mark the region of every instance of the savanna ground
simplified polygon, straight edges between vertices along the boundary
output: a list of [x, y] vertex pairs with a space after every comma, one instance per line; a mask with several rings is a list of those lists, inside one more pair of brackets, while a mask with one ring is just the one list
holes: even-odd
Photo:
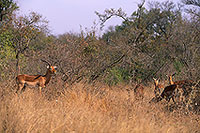
[[0, 132], [55, 132], [53, 133], [62, 132], [86, 132], [111, 133], [109, 132], [118, 133], [128, 133], [132, 132], [151, 133], [161, 132], [180, 133], [196, 133], [200, 132], [200, 116], [184, 109], [175, 109], [170, 110], [172, 103], [168, 103], [164, 100], [157, 104], [149, 104], [149, 100], [153, 97], [153, 84], [145, 87], [145, 99], [136, 101], [132, 90], [129, 94], [126, 90], [133, 87], [129, 85], [120, 85], [111, 87], [101, 84], [90, 85], [82, 83], [78, 83], [64, 89], [59, 83], [52, 84], [53, 80], [43, 91], [42, 97], [39, 95], [39, 91], [37, 89], [27, 88], [22, 94], [18, 95], [15, 93], [16, 85], [13, 85], [14, 80], [9, 83], [1, 83], [0, 96]]

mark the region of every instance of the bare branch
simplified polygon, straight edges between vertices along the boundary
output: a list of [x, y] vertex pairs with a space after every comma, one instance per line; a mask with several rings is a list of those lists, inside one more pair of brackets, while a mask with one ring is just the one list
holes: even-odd
[[128, 20], [128, 17], [126, 17], [126, 13], [120, 8], [117, 10], [116, 10], [112, 8], [110, 9], [106, 9], [103, 14], [98, 13], [97, 11], [95, 12], [96, 14], [99, 18], [101, 22], [100, 24], [102, 29], [103, 28], [105, 23], [106, 23], [106, 21], [115, 16], [118, 17], [122, 18], [125, 22], [126, 21]]

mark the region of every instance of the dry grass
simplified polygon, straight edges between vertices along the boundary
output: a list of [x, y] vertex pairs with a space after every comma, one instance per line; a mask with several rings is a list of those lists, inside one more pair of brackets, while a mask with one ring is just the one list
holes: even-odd
[[[0, 91], [1, 100], [0, 103], [0, 132], [51, 132], [55, 133], [64, 132], [84, 132], [91, 133], [89, 132], [106, 133], [127, 133], [131, 132], [138, 133], [158, 133], [162, 132], [179, 133], [194, 133], [200, 132], [200, 126], [199, 115], [191, 114], [186, 115], [178, 111], [169, 112], [166, 108], [166, 104], [164, 101], [156, 105], [148, 103], [153, 94], [151, 88], [146, 88], [144, 101], [136, 101], [134, 98], [133, 92], [129, 95], [126, 90], [121, 88], [130, 86], [124, 86], [111, 88], [102, 85], [94, 86], [85, 85], [81, 84], [77, 84], [64, 92], [59, 96], [50, 99], [48, 95], [54, 95], [48, 92], [46, 95], [40, 96], [36, 90], [28, 89], [19, 96], [12, 92], [11, 86], [2, 85]], [[47, 89], [53, 90], [54, 88], [47, 87]]]

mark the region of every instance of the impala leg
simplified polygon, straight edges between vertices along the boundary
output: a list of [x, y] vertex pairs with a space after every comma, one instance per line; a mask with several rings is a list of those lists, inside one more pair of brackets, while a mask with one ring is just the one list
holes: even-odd
[[23, 85], [25, 84], [18, 84], [18, 88], [17, 88], [16, 92], [17, 94], [19, 90], [20, 91], [20, 93], [25, 86]]
[[39, 89], [40, 93], [40, 97], [42, 94], [42, 87], [40, 85]]
[[21, 93], [25, 91], [26, 85], [25, 83], [21, 89]]
[[17, 88], [16, 92], [17, 94], [20, 88], [20, 85], [18, 85]]
[[175, 105], [176, 103], [173, 95], [172, 98], [173, 101]]
[[172, 94], [171, 98], [172, 98], [174, 104], [176, 104], [175, 98], [177, 94], [176, 89]]

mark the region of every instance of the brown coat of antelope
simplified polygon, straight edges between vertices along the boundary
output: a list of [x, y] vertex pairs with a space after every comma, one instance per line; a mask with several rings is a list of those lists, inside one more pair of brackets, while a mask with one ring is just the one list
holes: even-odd
[[183, 94], [184, 96], [188, 96], [188, 94], [193, 90], [191, 88], [194, 84], [195, 83], [191, 80], [185, 80], [175, 81], [175, 83], [172, 79], [172, 76], [176, 75], [174, 74], [169, 76], [168, 75], [169, 80], [169, 84], [172, 85], [174, 84], [178, 86], [177, 87], [182, 89], [184, 93]]
[[31, 86], [35, 86], [33, 87], [39, 86], [40, 96], [41, 94], [42, 88], [43, 88], [48, 84], [51, 79], [52, 75], [54, 75], [56, 73], [57, 67], [55, 66], [53, 66], [48, 62], [44, 60], [40, 60], [47, 63], [48, 64], [46, 74], [44, 75], [27, 75], [25, 74], [19, 75], [16, 77], [16, 81], [18, 86], [16, 93], [18, 93], [18, 91], [23, 92], [21, 91], [25, 90], [26, 85]]
[[145, 98], [144, 97], [144, 89], [143, 85], [139, 84], [138, 83], [134, 89], [134, 92], [136, 100], [141, 99]]

